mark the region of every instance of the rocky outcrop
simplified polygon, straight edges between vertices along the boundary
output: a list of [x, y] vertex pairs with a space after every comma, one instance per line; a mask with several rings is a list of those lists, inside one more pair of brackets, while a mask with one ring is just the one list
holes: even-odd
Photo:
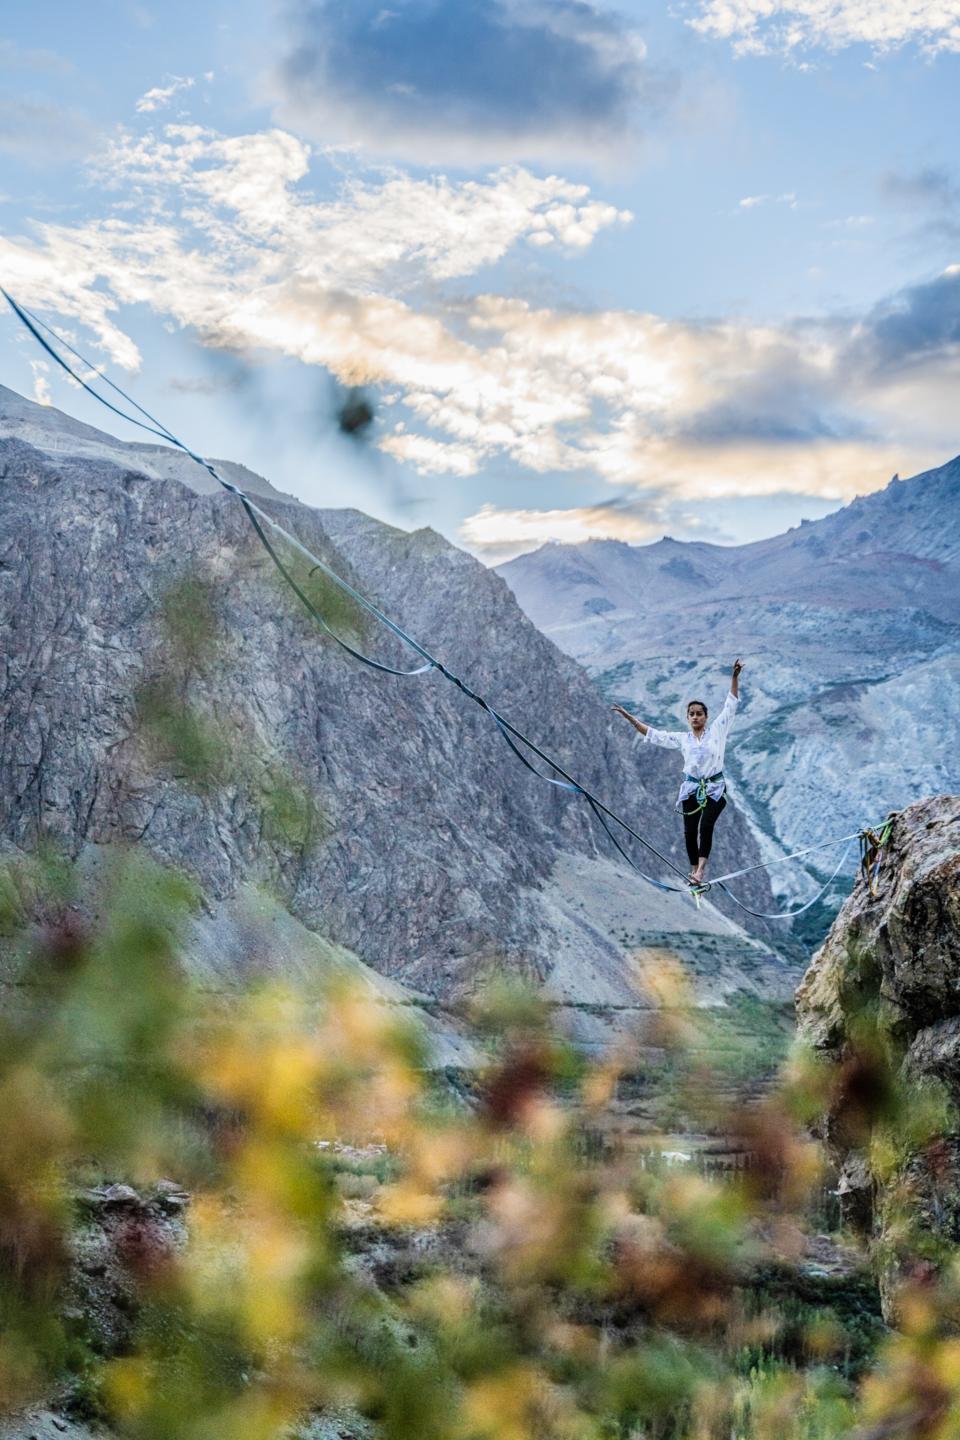
[[[372, 673], [346, 658], [297, 607], [231, 496], [212, 493], [198, 467], [175, 467], [163, 447], [128, 446], [18, 399], [7, 422], [0, 393], [0, 830], [7, 843], [29, 850], [44, 835], [55, 837], [74, 856], [117, 841], [133, 842], [193, 875], [216, 913], [248, 884], [271, 892], [305, 928], [351, 950], [372, 968], [440, 1001], [457, 997], [501, 961], [545, 983], [561, 970], [554, 992], [563, 1004], [643, 1005], [632, 952], [652, 935], [719, 930], [725, 923], [709, 905], [699, 914], [685, 896], [662, 897], [618, 863], [584, 807], [519, 767], [485, 714], [435, 674], [406, 682]], [[626, 730], [614, 722], [587, 675], [529, 623], [504, 581], [431, 531], [400, 532], [355, 512], [319, 512], [271, 494], [263, 481], [263, 500], [305, 543], [371, 594], [600, 794], [612, 797], [664, 852], [681, 857], [672, 765], [639, 767]], [[791, 978], [774, 949], [740, 933], [732, 970], [752, 970], [757, 989], [782, 991]], [[732, 869], [758, 858], [749, 830], [731, 809], [715, 852]], [[411, 663], [385, 631], [370, 630], [362, 645], [390, 663]], [[760, 871], [746, 880], [742, 895], [759, 910], [772, 908], [765, 875]], [[320, 600], [340, 628], [362, 630], [361, 618], [327, 593]]]
[[823, 947], [816, 953], [796, 995], [799, 1037], [834, 1066], [829, 1102], [820, 1127], [839, 1172], [839, 1195], [846, 1219], [866, 1236], [877, 1260], [887, 1315], [895, 1315], [897, 1290], [902, 1279], [937, 1263], [938, 1245], [960, 1242], [960, 1135], [954, 1132], [953, 1107], [960, 1107], [960, 797], [938, 796], [913, 805], [895, 818], [875, 897], [862, 879], [841, 910]]

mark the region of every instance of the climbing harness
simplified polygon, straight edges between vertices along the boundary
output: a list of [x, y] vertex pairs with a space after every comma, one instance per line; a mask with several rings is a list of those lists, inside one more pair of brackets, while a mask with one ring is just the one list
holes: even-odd
[[[406, 679], [435, 670], [487, 713], [515, 757], [535, 776], [553, 786], [583, 798], [619, 854], [647, 883], [663, 891], [690, 894], [699, 908], [703, 897], [716, 887], [748, 913], [759, 918], [786, 919], [799, 914], [814, 904], [839, 875], [853, 839], [861, 839], [861, 861], [873, 894], [882, 857], [888, 843], [893, 816], [889, 816], [878, 834], [869, 829], [816, 845], [770, 862], [761, 862], [696, 886], [688, 881], [681, 868], [659, 850], [623, 818], [592, 793], [390, 617], [291, 534], [237, 485], [222, 477], [210, 461], [193, 450], [47, 324], [16, 301], [2, 285], [0, 291], [15, 314], [51, 359], [91, 396], [123, 420], [177, 448], [238, 499], [252, 527], [277, 570], [315, 621], [351, 657], [375, 671]], [[311, 564], [310, 576], [319, 571], [421, 658], [421, 664], [404, 671], [365, 654], [347, 642], [329, 625], [280, 556], [267, 531], [284, 540]], [[726, 882], [752, 871], [788, 861], [847, 840], [848, 844], [834, 873], [813, 899], [797, 910], [768, 915], [751, 909], [728, 890]], [[610, 822], [646, 849], [683, 882], [679, 885], [662, 882], [644, 872], [625, 848]], [[697, 782], [697, 813], [707, 806], [707, 786], [723, 777], [720, 771], [712, 777], [686, 777]], [[93, 376], [138, 413], [132, 415], [98, 391], [91, 382]], [[82, 365], [89, 374], [81, 375], [46, 337], [43, 331]], [[554, 772], [548, 775], [528, 758], [528, 752]]]
[[[695, 796], [697, 805], [695, 809], [683, 813], [689, 816], [695, 815], [705, 810], [708, 802], [708, 786], [724, 778], [722, 771], [708, 777], [698, 777], [687, 774], [685, 780], [697, 785]], [[680, 811], [680, 802], [676, 807]]]

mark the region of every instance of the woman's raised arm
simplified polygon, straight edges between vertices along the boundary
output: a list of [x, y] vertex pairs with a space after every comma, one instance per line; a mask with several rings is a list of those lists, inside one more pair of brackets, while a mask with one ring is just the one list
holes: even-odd
[[743, 667], [743, 663], [741, 659], [737, 658], [732, 667], [730, 691], [735, 699], [739, 699], [739, 677]]

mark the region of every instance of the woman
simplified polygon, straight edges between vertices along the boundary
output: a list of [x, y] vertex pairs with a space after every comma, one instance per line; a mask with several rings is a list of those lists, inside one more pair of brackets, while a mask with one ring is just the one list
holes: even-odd
[[703, 883], [716, 821], [726, 804], [724, 779], [722, 771], [726, 738], [739, 701], [739, 678], [743, 663], [738, 657], [732, 668], [730, 692], [718, 717], [708, 726], [708, 707], [700, 700], [691, 700], [687, 706], [688, 733], [657, 730], [638, 719], [619, 705], [612, 709], [624, 717], [640, 732], [646, 743], [682, 750], [686, 776], [680, 787], [677, 808], [683, 815], [686, 848], [691, 867], [689, 879], [694, 885]]

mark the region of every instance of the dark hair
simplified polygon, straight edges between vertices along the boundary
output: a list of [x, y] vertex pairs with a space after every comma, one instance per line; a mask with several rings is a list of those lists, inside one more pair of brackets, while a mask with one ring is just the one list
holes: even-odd
[[686, 711], [687, 715], [691, 706], [698, 705], [702, 708], [706, 718], [709, 714], [708, 708], [703, 701], [696, 699], [692, 699], [687, 702]]

